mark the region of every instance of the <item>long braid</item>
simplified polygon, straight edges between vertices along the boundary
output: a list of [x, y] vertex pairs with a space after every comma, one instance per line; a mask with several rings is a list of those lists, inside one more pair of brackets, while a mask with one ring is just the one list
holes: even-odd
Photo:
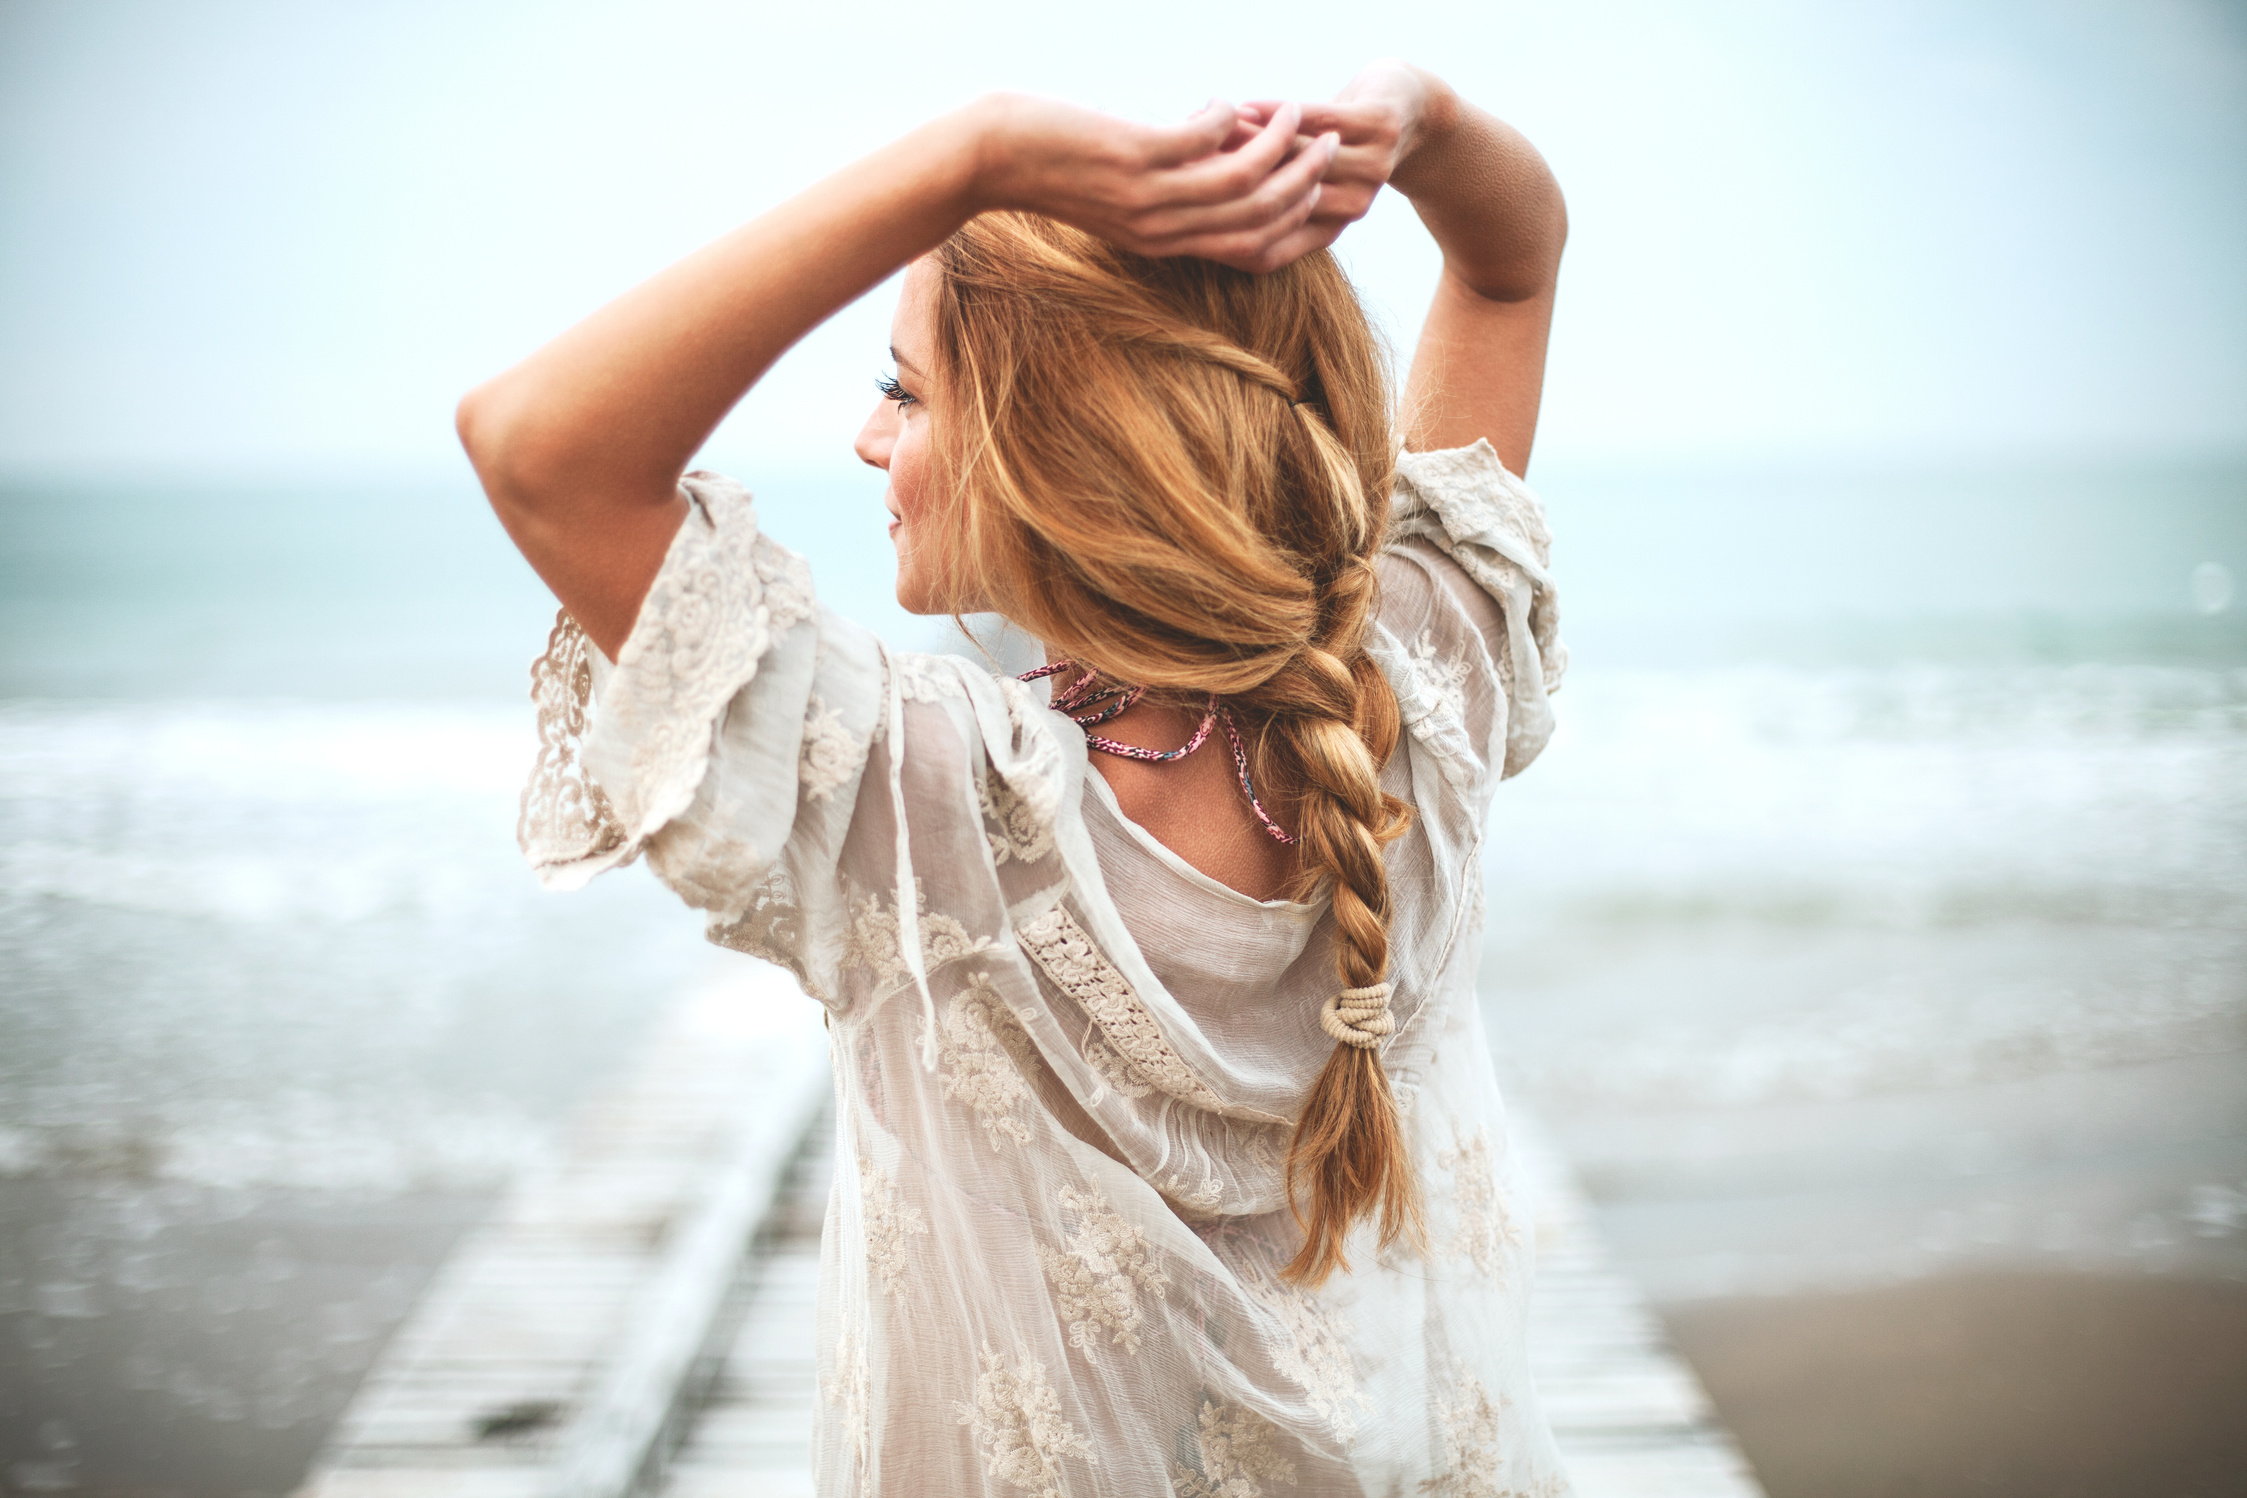
[[[1330, 884], [1336, 976], [1343, 990], [1368, 990], [1388, 980], [1390, 897], [1383, 848], [1411, 825], [1409, 805], [1381, 790], [1378, 777], [1401, 733], [1396, 697], [1364, 645], [1378, 601], [1371, 556], [1379, 544], [1384, 516], [1362, 511], [1346, 556], [1319, 589], [1322, 634], [1264, 686], [1241, 699], [1269, 713], [1267, 781], [1298, 786], [1295, 809], [1303, 885]], [[1283, 1273], [1291, 1280], [1315, 1284], [1348, 1265], [1343, 1243], [1357, 1219], [1377, 1217], [1380, 1247], [1422, 1236], [1420, 1202], [1397, 1105], [1378, 1047], [1337, 1042], [1305, 1101], [1287, 1156], [1285, 1183], [1305, 1243]], [[1301, 417], [1312, 445], [1340, 452], [1319, 416], [1305, 409]]]
[[[1332, 896], [1335, 974], [1343, 990], [1387, 994], [1390, 905], [1384, 847], [1408, 828], [1411, 811], [1378, 783], [1400, 734], [1397, 699], [1364, 647], [1378, 599], [1373, 561], [1382, 540], [1393, 461], [1392, 418], [1382, 354], [1348, 280], [1324, 251], [1263, 277], [1196, 260], [1147, 260], [1057, 224], [1011, 213], [976, 218], [939, 250], [937, 451], [958, 506], [953, 588], [965, 607], [997, 609], [1051, 648], [1112, 679], [1194, 702], [1221, 693], [1252, 740], [1255, 776], [1296, 830], [1298, 896], [1323, 886]], [[1343, 1243], [1360, 1219], [1377, 1217], [1382, 1245], [1421, 1233], [1418, 1195], [1400, 1116], [1376, 1045], [1338, 1042], [1308, 1092], [1288, 1154], [1287, 1187], [1305, 1240], [1285, 1275], [1311, 1284], [1348, 1265]]]

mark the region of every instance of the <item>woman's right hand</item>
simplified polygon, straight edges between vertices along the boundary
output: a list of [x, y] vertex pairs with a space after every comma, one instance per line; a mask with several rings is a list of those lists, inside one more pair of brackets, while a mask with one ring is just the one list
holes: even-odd
[[1303, 108], [1290, 102], [1247, 120], [1233, 106], [1215, 101], [1177, 127], [1145, 126], [1048, 99], [994, 94], [968, 107], [976, 126], [975, 209], [1020, 209], [1055, 218], [1148, 256], [1198, 256], [1256, 272], [1273, 270], [1333, 238], [1309, 227], [1322, 202], [1322, 185], [1341, 142], [1331, 131], [1303, 138]]
[[[1384, 59], [1367, 66], [1331, 101], [1301, 104], [1298, 131], [1305, 136], [1321, 132], [1334, 134], [1339, 145], [1308, 227], [1326, 231], [1324, 243], [1329, 243], [1349, 225], [1364, 217], [1384, 186], [1393, 186], [1412, 198], [1427, 184], [1414, 181], [1415, 152], [1447, 127], [1457, 111], [1458, 99], [1439, 78], [1400, 60]], [[1243, 108], [1244, 123], [1260, 124], [1273, 120], [1283, 104], [1264, 100]]]
[[[1443, 273], [1406, 380], [1407, 444], [1415, 449], [1462, 446], [1486, 437], [1512, 472], [1525, 471], [1535, 432], [1559, 264], [1568, 226], [1565, 204], [1550, 171], [1533, 147], [1511, 128], [1464, 100], [1433, 73], [1388, 59], [1366, 68], [1331, 102], [1296, 109], [1299, 131], [1332, 133], [1341, 145], [1315, 209], [1296, 235], [1324, 245], [1368, 211], [1383, 185], [1403, 191], [1443, 254]], [[1268, 128], [1295, 106], [1258, 104], [1244, 113]]]

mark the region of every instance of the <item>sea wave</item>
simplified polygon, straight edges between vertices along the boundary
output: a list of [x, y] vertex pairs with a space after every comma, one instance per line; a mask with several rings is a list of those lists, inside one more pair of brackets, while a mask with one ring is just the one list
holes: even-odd
[[542, 893], [512, 846], [515, 795], [533, 748], [528, 706], [240, 703], [16, 703], [0, 708], [0, 1096], [0, 1174], [52, 1173], [377, 1192], [493, 1185], [535, 1160], [560, 1116], [705, 956], [693, 915], [636, 871], [568, 899]]

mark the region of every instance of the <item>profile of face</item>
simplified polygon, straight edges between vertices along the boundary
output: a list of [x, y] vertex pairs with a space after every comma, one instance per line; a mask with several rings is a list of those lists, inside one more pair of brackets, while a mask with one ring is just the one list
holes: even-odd
[[896, 595], [901, 606], [915, 614], [951, 613], [955, 602], [944, 595], [940, 548], [947, 542], [934, 515], [929, 397], [934, 390], [934, 313], [938, 271], [926, 257], [907, 267], [892, 325], [891, 350], [897, 371], [853, 444], [861, 461], [885, 471], [889, 479], [883, 500], [891, 516], [889, 531], [897, 557]]

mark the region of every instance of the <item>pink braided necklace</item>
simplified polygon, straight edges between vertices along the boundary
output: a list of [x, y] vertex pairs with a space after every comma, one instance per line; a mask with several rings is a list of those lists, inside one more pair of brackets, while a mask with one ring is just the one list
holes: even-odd
[[[1244, 744], [1229, 708], [1214, 693], [1209, 695], [1203, 719], [1185, 745], [1161, 752], [1087, 731], [1086, 740], [1089, 749], [1146, 763], [1169, 763], [1185, 758], [1201, 747], [1221, 719], [1234, 759], [1241, 788], [1261, 828], [1279, 843], [1292, 845], [1298, 840], [1278, 825], [1264, 809], [1252, 786]], [[1067, 658], [1022, 674], [1019, 679], [1027, 683], [1067, 670], [1081, 672], [1074, 680], [1055, 689], [1050, 705], [1088, 730], [1120, 715], [1144, 696], [1145, 687], [1103, 687], [1096, 674]]]

